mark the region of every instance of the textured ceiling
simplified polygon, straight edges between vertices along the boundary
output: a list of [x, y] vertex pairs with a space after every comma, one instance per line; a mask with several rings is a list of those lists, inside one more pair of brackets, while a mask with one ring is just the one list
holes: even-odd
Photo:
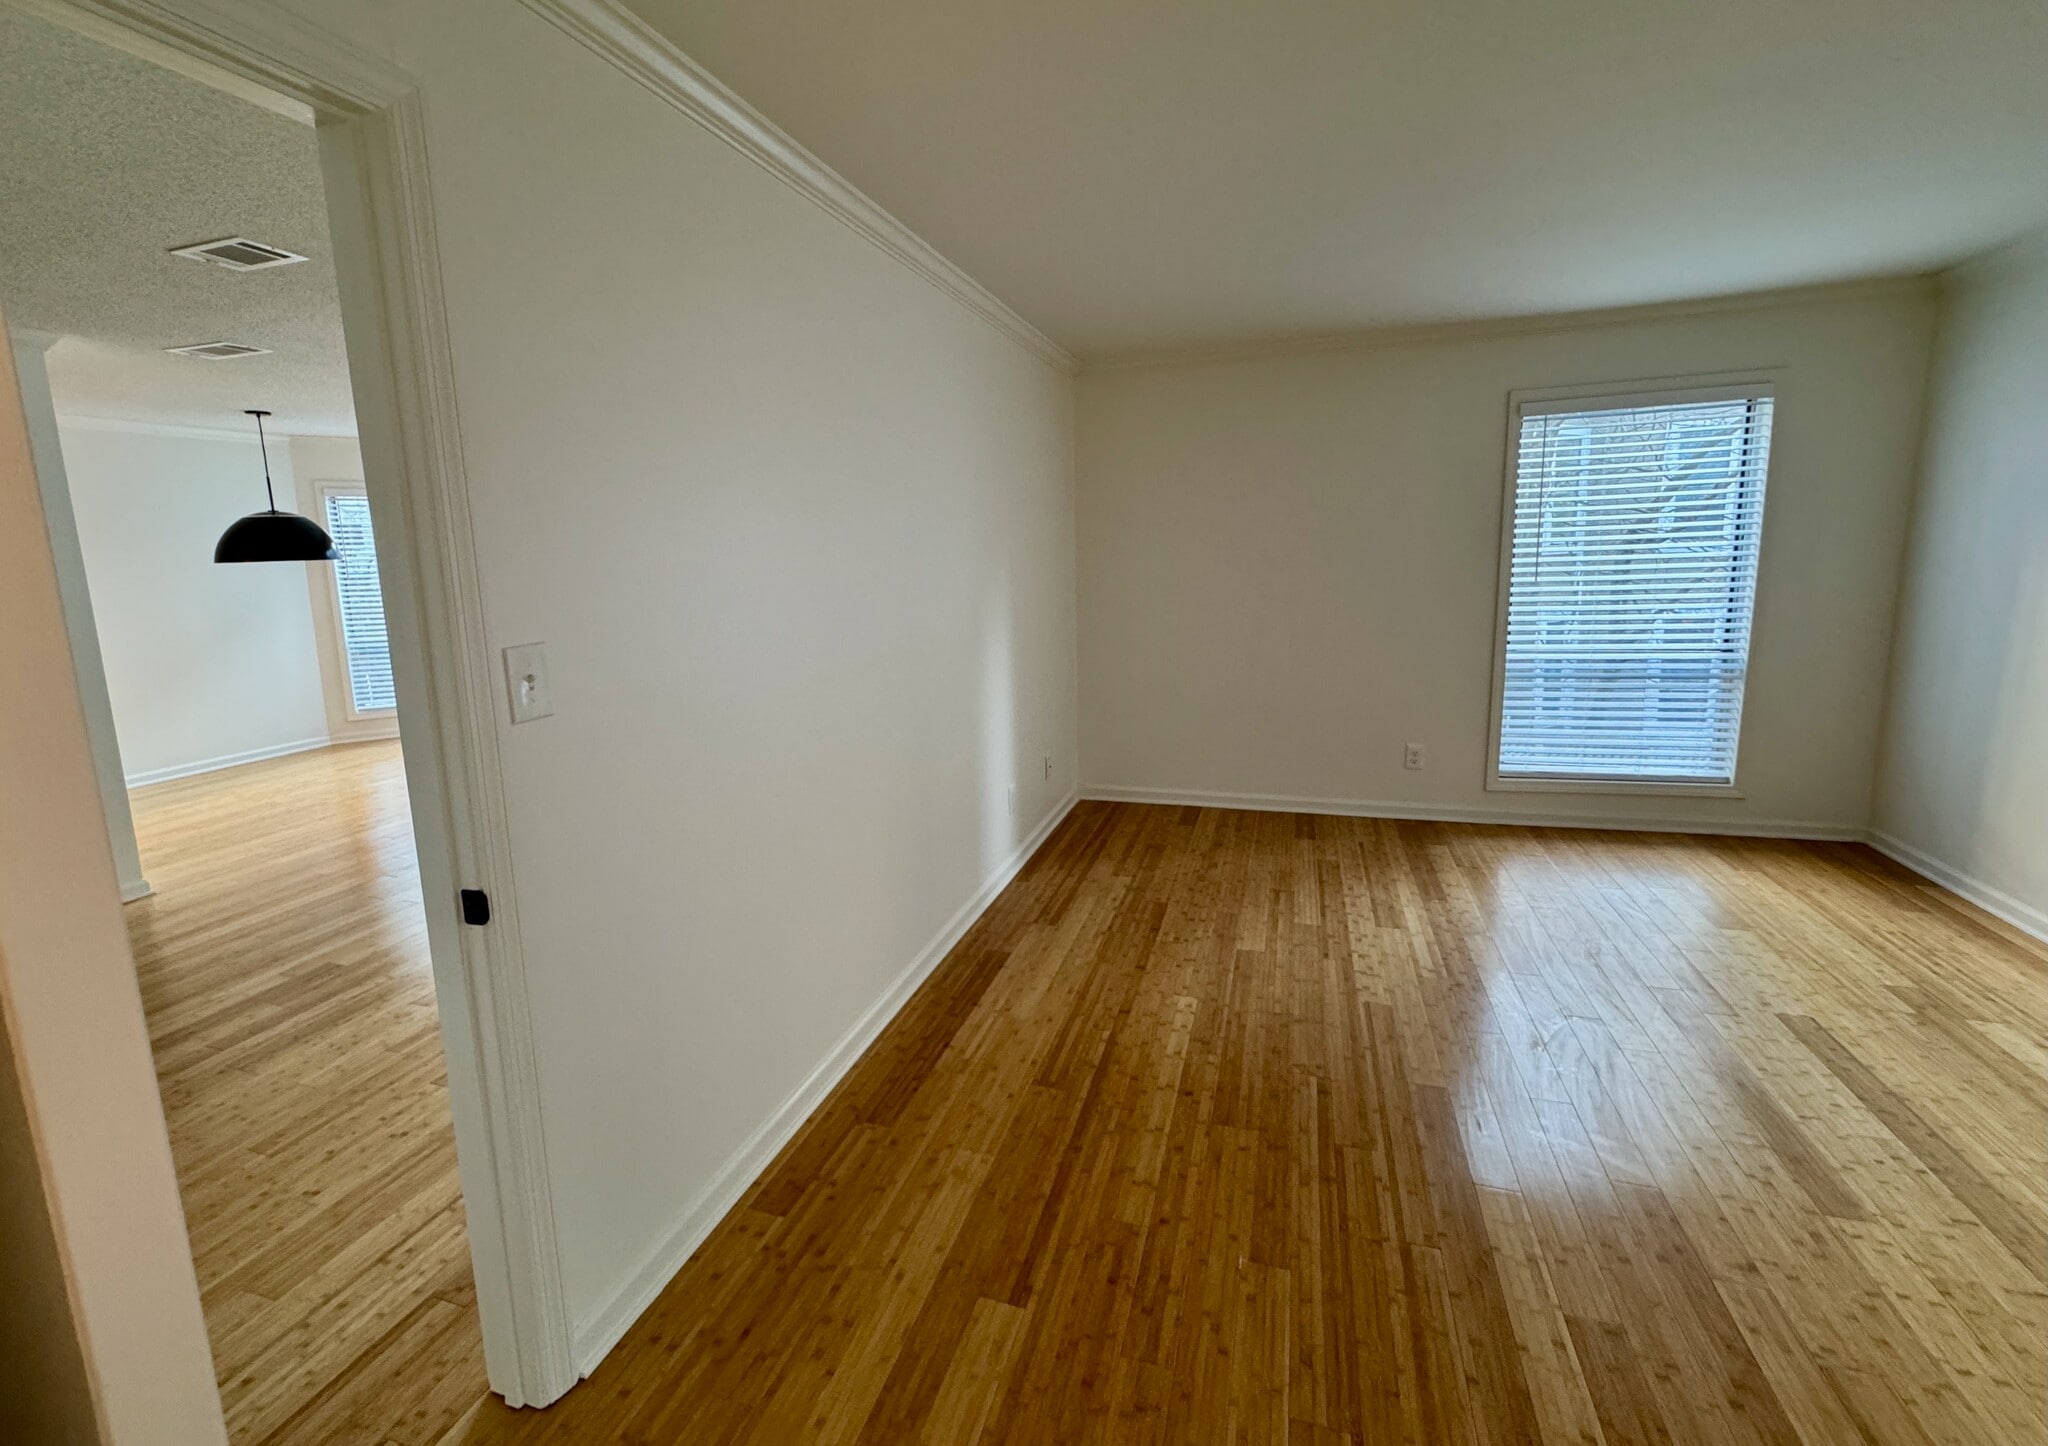
[[2037, 0], [1130, 0], [626, 0], [649, 23], [1047, 333], [1083, 355], [1368, 326], [1636, 304], [1942, 267], [2048, 221], [2048, 3]]
[[[50, 382], [60, 413], [241, 428], [244, 408], [268, 407], [279, 432], [347, 434], [355, 431], [314, 134], [309, 128], [36, 18], [0, 5], [0, 299], [11, 327], [62, 335], [49, 355]], [[168, 248], [240, 234], [310, 256], [306, 263], [243, 274], [168, 254]], [[270, 348], [274, 354], [218, 363], [163, 354], [163, 348], [219, 339]]]

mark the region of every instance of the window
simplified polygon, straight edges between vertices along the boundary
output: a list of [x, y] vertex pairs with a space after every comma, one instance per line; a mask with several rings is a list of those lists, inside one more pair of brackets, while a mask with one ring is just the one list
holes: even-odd
[[332, 567], [351, 712], [357, 715], [394, 709], [395, 692], [367, 498], [358, 491], [330, 490], [324, 493], [325, 521], [339, 556]]
[[1750, 639], [1773, 405], [1768, 385], [1634, 396], [1517, 402], [1514, 413], [1517, 442], [1506, 550], [1494, 788], [1677, 787], [1732, 790]]

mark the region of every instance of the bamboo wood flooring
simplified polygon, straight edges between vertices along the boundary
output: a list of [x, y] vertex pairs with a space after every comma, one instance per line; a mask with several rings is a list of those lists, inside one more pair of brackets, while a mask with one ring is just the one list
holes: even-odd
[[2048, 1439], [2048, 1113], [2043, 950], [1861, 847], [1445, 825], [1082, 803], [589, 1380], [549, 1410], [515, 1412], [490, 1399], [448, 1437], [467, 1446], [537, 1443], [1473, 1443], [1899, 1443], [1977, 1446]]
[[157, 892], [126, 910], [231, 1440], [238, 1446], [347, 1442], [376, 1446], [432, 1446], [484, 1392], [484, 1372], [399, 746], [380, 742], [320, 750], [137, 790], [132, 799], [145, 872]]
[[138, 792], [137, 819], [156, 896], [128, 911], [234, 1441], [493, 1446], [546, 1442], [1159, 1443], [1992, 1443], [2048, 1441], [2048, 951], [1860, 847], [1458, 826], [1087, 803], [1077, 808], [588, 1382], [544, 1412], [486, 1401], [397, 749], [377, 744], [300, 756]]

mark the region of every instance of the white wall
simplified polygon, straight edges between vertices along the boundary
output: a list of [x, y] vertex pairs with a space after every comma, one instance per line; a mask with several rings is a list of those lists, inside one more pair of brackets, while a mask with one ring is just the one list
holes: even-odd
[[311, 506], [310, 491], [318, 482], [349, 481], [360, 483], [364, 480], [364, 470], [357, 438], [338, 436], [293, 436], [286, 439], [288, 456], [293, 477], [308, 491], [307, 506]]
[[[122, 759], [131, 784], [325, 741], [328, 729], [304, 567], [288, 564], [217, 566], [211, 556], [221, 531], [236, 518], [265, 506], [256, 440], [170, 434], [160, 430], [118, 429], [63, 418], [59, 430]], [[294, 508], [289, 446], [273, 438], [270, 460], [280, 508]]]
[[[10, 1056], [0, 1091], [19, 1091], [20, 1115], [1, 1102], [0, 1147], [12, 1178], [0, 1195], [5, 1292], [0, 1294], [0, 1378], [17, 1371], [51, 1371], [49, 1379], [30, 1378], [42, 1419], [6, 1420], [7, 1441], [99, 1442], [106, 1446], [215, 1446], [226, 1441], [183, 1214], [78, 693], [59, 591], [9, 351], [0, 348], [0, 656], [0, 826], [0, 1041]], [[54, 1281], [21, 1229], [35, 1229], [18, 1170], [26, 1143], [63, 1278]], [[85, 1408], [66, 1357], [83, 1366], [92, 1419], [80, 1420]], [[48, 1333], [73, 1331], [76, 1354]], [[14, 1389], [0, 1386], [0, 1406], [11, 1406]]]
[[1903, 594], [1875, 825], [1910, 860], [2036, 931], [2048, 935], [2048, 232], [1947, 277]]
[[7, 1425], [11, 1446], [93, 1446], [99, 1436], [91, 1381], [65, 1276], [64, 1264], [38, 1155], [35, 1125], [4, 1030], [0, 1030], [0, 1237], [7, 1245], [0, 1253], [0, 1421]]
[[[1708, 827], [1851, 834], [1868, 823], [1875, 744], [1933, 308], [1924, 289], [1774, 308], [1083, 374], [1078, 405], [1082, 736], [1088, 790], [1265, 796], [1396, 813], [1688, 821]], [[1512, 389], [1780, 368], [1774, 446], [1739, 775], [1745, 798], [1489, 793], [1484, 786], [1496, 644], [1496, 595], [1507, 399]], [[1425, 744], [1428, 768], [1404, 771], [1403, 745]]]
[[554, 717], [502, 732], [503, 765], [565, 1286], [582, 1345], [599, 1344], [716, 1177], [1075, 784], [1071, 380], [529, 11], [482, 0], [367, 12], [366, 40], [387, 26], [397, 58], [421, 83], [486, 621], [494, 646], [543, 640], [551, 663]]
[[59, 339], [55, 334], [12, 331], [13, 355], [76, 677], [109, 839], [124, 901], [140, 898], [152, 891], [142, 872], [118, 738], [107, 687], [96, 622], [80, 544], [46, 364], [46, 351]]

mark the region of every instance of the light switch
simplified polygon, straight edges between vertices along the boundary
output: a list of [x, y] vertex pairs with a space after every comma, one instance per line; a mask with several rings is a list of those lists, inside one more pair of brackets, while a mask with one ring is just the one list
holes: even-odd
[[553, 710], [543, 643], [534, 642], [506, 647], [503, 654], [512, 723], [516, 725], [552, 715]]

